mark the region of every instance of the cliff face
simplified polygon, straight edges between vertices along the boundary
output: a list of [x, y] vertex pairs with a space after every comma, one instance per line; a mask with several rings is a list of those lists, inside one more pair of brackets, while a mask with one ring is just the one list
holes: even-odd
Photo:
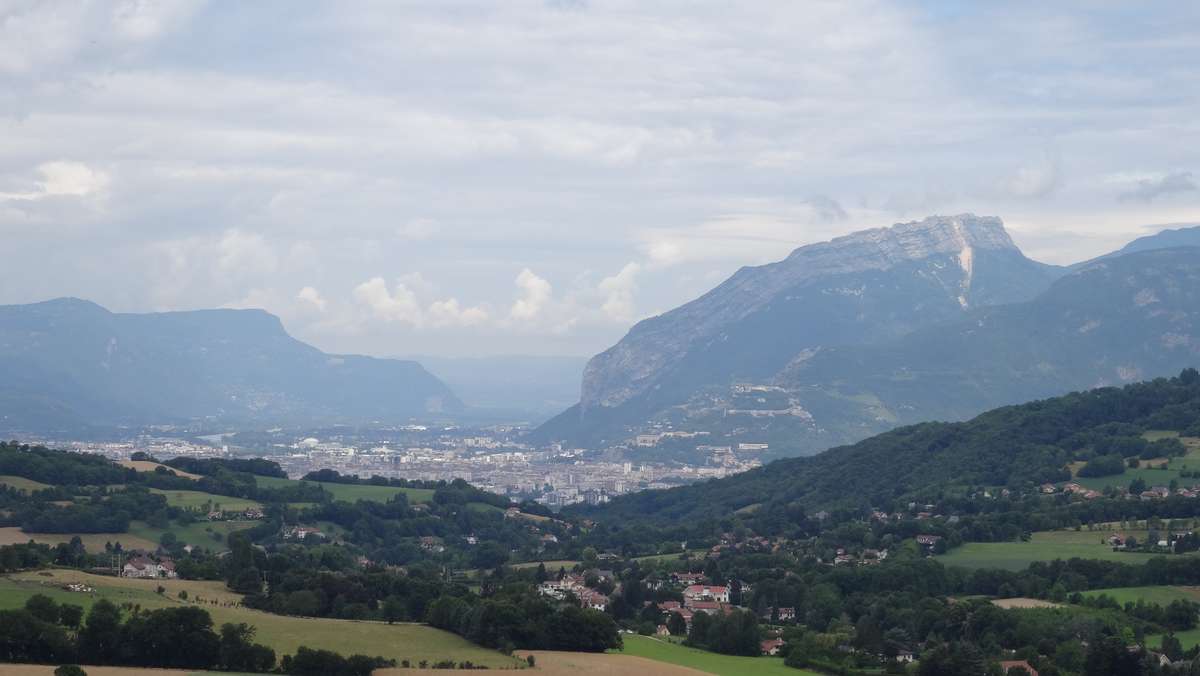
[[[762, 378], [787, 365], [793, 358], [830, 344], [876, 342], [902, 335], [925, 323], [952, 318], [972, 307], [1027, 299], [1046, 287], [1058, 274], [1057, 269], [1029, 260], [1020, 254], [999, 219], [963, 214], [869, 230], [798, 249], [781, 262], [741, 270], [707, 294], [679, 308], [637, 324], [621, 342], [589, 361], [582, 378], [581, 412], [620, 405], [655, 388], [662, 389], [674, 375], [690, 382], [720, 382], [731, 377]], [[743, 356], [748, 350], [760, 350], [754, 359]], [[704, 365], [689, 363], [702, 356]]]

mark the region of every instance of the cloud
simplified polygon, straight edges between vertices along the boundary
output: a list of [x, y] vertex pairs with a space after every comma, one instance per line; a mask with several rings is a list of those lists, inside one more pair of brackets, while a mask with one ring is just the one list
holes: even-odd
[[1041, 198], [1052, 194], [1059, 186], [1061, 177], [1058, 161], [1048, 157], [1044, 162], [1020, 167], [1014, 174], [1005, 181], [1003, 187], [1010, 194], [1019, 198]]
[[1160, 197], [1168, 196], [1197, 191], [1198, 187], [1190, 171], [1177, 171], [1155, 177], [1138, 180], [1135, 187], [1120, 194], [1118, 198], [1122, 201], [1139, 201], [1149, 203]]
[[297, 299], [310, 304], [321, 312], [325, 312], [327, 306], [327, 302], [315, 288], [311, 286], [304, 286], [297, 295]]
[[601, 309], [611, 320], [627, 322], [634, 318], [634, 294], [636, 290], [636, 279], [642, 267], [637, 262], [629, 262], [617, 274], [606, 278], [600, 282], [598, 287], [601, 292], [605, 294], [605, 299]]
[[478, 306], [463, 308], [456, 298], [434, 301], [424, 308], [416, 291], [403, 281], [397, 281], [393, 291], [389, 291], [387, 284], [382, 277], [375, 277], [355, 287], [353, 297], [359, 303], [368, 307], [374, 318], [387, 322], [405, 323], [414, 328], [470, 327], [487, 323], [489, 316], [485, 308]]
[[218, 244], [217, 268], [223, 273], [248, 274], [270, 274], [278, 268], [278, 257], [263, 235], [232, 229], [225, 232]]
[[413, 219], [403, 224], [396, 229], [396, 234], [398, 238], [409, 240], [424, 240], [429, 238], [438, 232], [441, 228], [435, 220], [423, 219]]
[[509, 314], [512, 319], [526, 321], [536, 318], [551, 299], [552, 293], [552, 286], [548, 281], [532, 272], [529, 268], [525, 268], [518, 275], [514, 282], [522, 295], [512, 306]]
[[84, 197], [104, 192], [109, 184], [109, 177], [107, 173], [93, 169], [84, 163], [72, 161], [52, 161], [39, 164], [36, 171], [43, 178], [34, 182], [35, 189], [23, 192], [0, 193], [0, 200], [37, 200], [45, 198], [61, 196], [70, 197]]

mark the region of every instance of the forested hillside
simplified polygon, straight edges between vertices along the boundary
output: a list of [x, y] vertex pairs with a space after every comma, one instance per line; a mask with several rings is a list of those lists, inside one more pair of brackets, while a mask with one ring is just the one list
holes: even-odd
[[725, 517], [741, 510], [774, 514], [775, 508], [887, 510], [895, 505], [978, 487], [1026, 488], [1040, 483], [1069, 480], [1068, 464], [1109, 456], [1139, 456], [1150, 443], [1140, 436], [1147, 430], [1171, 430], [1200, 437], [1200, 373], [1189, 368], [1177, 376], [1115, 388], [1102, 388], [994, 410], [962, 423], [925, 423], [897, 429], [849, 446], [836, 448], [814, 457], [779, 460], [761, 468], [731, 477], [664, 491], [649, 491], [623, 496], [602, 507], [578, 509], [578, 513], [609, 522], [682, 523], [699, 519]]

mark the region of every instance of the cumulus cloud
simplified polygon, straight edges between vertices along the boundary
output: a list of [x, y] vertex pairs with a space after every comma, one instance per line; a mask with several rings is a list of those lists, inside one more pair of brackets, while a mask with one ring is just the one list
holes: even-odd
[[108, 173], [94, 169], [83, 163], [72, 161], [52, 161], [39, 164], [36, 170], [42, 179], [34, 181], [34, 189], [22, 192], [0, 193], [0, 199], [21, 200], [36, 200], [49, 197], [63, 196], [72, 197], [84, 197], [104, 192], [109, 183]]
[[512, 305], [509, 315], [513, 320], [527, 321], [536, 318], [551, 299], [552, 293], [552, 286], [547, 280], [537, 275], [528, 268], [524, 268], [518, 275], [514, 282], [522, 296]]
[[598, 289], [606, 295], [601, 310], [612, 320], [625, 322], [630, 321], [634, 316], [634, 295], [636, 291], [637, 276], [642, 267], [637, 262], [629, 262], [617, 274], [603, 279], [599, 284]]
[[482, 306], [462, 307], [456, 298], [432, 301], [427, 308], [423, 306], [416, 291], [403, 281], [398, 281], [391, 292], [383, 277], [375, 277], [355, 287], [353, 291], [353, 298], [371, 311], [373, 318], [389, 322], [405, 323], [415, 328], [440, 328], [452, 326], [468, 327], [483, 324], [488, 320], [488, 313]]
[[325, 311], [327, 307], [327, 301], [321, 295], [318, 290], [311, 286], [304, 286], [297, 295], [297, 299], [311, 305], [321, 312]]
[[1158, 198], [1183, 193], [1195, 192], [1199, 189], [1190, 171], [1177, 171], [1148, 178], [1144, 178], [1137, 181], [1135, 187], [1119, 194], [1119, 199], [1123, 201], [1137, 201], [1149, 203]]

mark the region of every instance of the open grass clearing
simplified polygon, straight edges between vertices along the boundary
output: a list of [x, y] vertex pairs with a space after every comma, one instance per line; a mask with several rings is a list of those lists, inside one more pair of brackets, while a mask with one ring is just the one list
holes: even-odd
[[32, 492], [52, 487], [51, 485], [22, 477], [7, 475], [0, 475], [0, 485], [4, 485], [10, 487], [19, 491]]
[[167, 528], [154, 528], [141, 521], [132, 521], [129, 528], [130, 533], [146, 540], [158, 543], [166, 532], [174, 533], [178, 541], [197, 547], [218, 551], [223, 551], [227, 548], [225, 543], [230, 533], [253, 527], [257, 523], [252, 521], [200, 521], [184, 526], [173, 523]]
[[782, 657], [744, 657], [723, 655], [688, 647], [658, 638], [635, 635], [623, 635], [624, 647], [619, 651], [610, 651], [614, 654], [630, 655], [681, 666], [721, 676], [817, 676], [816, 672], [786, 667]]
[[138, 472], [154, 472], [160, 467], [181, 477], [196, 480], [202, 479], [201, 475], [188, 472], [165, 465], [151, 461], [130, 461], [119, 461], [120, 465], [134, 470]]
[[[257, 627], [257, 641], [275, 649], [278, 655], [293, 653], [300, 645], [331, 650], [345, 654], [362, 653], [418, 663], [421, 659], [433, 662], [452, 659], [459, 663], [466, 660], [493, 668], [510, 668], [519, 665], [516, 659], [474, 645], [456, 635], [423, 625], [280, 616], [236, 606], [241, 597], [224, 589], [222, 583], [175, 580], [140, 580], [108, 577], [70, 570], [51, 570], [52, 578], [33, 572], [0, 577], [0, 608], [21, 607], [28, 597], [36, 593], [45, 593], [56, 600], [89, 607], [101, 597], [117, 603], [136, 603], [147, 609], [177, 606], [186, 603], [176, 598], [180, 588], [189, 590], [189, 604], [201, 598], [212, 602], [196, 604], [209, 611], [216, 626], [229, 622], [244, 622]], [[93, 594], [69, 592], [57, 586], [74, 580], [96, 588]], [[168, 590], [160, 596], [154, 591], [160, 584]]]
[[[83, 667], [88, 676], [202, 676], [220, 674], [224, 676], [251, 676], [232, 672], [218, 672], [130, 667], [96, 666], [83, 665]], [[4, 676], [53, 676], [56, 665], [4, 664], [0, 669]]]
[[1017, 597], [1018, 598], [997, 599], [993, 600], [992, 604], [998, 607], [1006, 609], [1052, 608], [1064, 607], [1060, 604], [1040, 599]]
[[1029, 542], [966, 543], [937, 558], [943, 565], [970, 568], [998, 568], [1006, 570], [1022, 570], [1035, 561], [1067, 560], [1072, 558], [1091, 559], [1139, 564], [1161, 555], [1142, 553], [1113, 551], [1112, 547], [1102, 540], [1118, 531], [1144, 541], [1148, 531], [1141, 530], [1085, 531], [1063, 530], [1034, 533]]
[[1200, 587], [1190, 586], [1143, 586], [1139, 587], [1113, 588], [1093, 590], [1083, 592], [1084, 597], [1096, 597], [1102, 595], [1107, 595], [1121, 605], [1130, 602], [1135, 603], [1139, 600], [1149, 603], [1165, 606], [1176, 600], [1188, 600], [1200, 603]]
[[[379, 502], [388, 502], [395, 494], [404, 493], [411, 504], [431, 502], [433, 497], [434, 489], [407, 488], [388, 486], [381, 486], [358, 484], [346, 484], [327, 482], [302, 482], [306, 483], [315, 483], [331, 494], [334, 500], [352, 502], [360, 500]], [[255, 476], [258, 486], [266, 488], [277, 488], [297, 484], [301, 481], [274, 477]]]
[[200, 491], [186, 490], [168, 490], [151, 488], [151, 492], [164, 495], [169, 505], [176, 507], [194, 509], [203, 509], [206, 505], [215, 510], [232, 511], [241, 511], [253, 508], [262, 508], [261, 504], [256, 501], [228, 496], [223, 496]]
[[536, 568], [540, 564], [544, 564], [547, 571], [552, 572], [558, 571], [561, 567], [569, 571], [581, 562], [573, 560], [548, 560], [546, 561], [537, 561], [511, 564], [511, 568], [518, 569]]
[[88, 552], [104, 552], [106, 543], [116, 544], [119, 542], [124, 550], [139, 549], [155, 550], [158, 545], [158, 541], [145, 538], [132, 533], [117, 533], [43, 534], [22, 532], [18, 527], [0, 527], [0, 545], [22, 544], [27, 543], [31, 540], [38, 543], [53, 545], [61, 543], [69, 543], [74, 536], [78, 535]]

